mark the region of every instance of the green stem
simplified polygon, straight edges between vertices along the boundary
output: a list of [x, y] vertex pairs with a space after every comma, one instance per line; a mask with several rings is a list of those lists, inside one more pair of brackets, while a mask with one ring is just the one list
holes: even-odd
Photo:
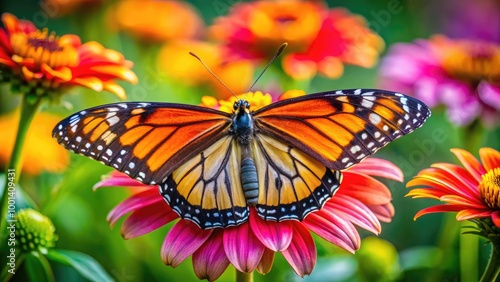
[[252, 282], [254, 281], [253, 276], [253, 272], [244, 272], [236, 271], [236, 282]]
[[[478, 264], [479, 242], [479, 236], [471, 235], [466, 235], [462, 234], [460, 237], [460, 243], [459, 254], [460, 262], [460, 273], [461, 281], [467, 282], [468, 281], [477, 281], [479, 275]], [[470, 226], [472, 222], [466, 221], [460, 222], [461, 227]]]
[[490, 258], [485, 270], [485, 271], [482, 276], [480, 282], [495, 281], [498, 276], [500, 272], [500, 255], [499, 244], [492, 241], [492, 250]]
[[[6, 172], [6, 179], [1, 198], [0, 207], [0, 230], [5, 230], [7, 221], [6, 222], [6, 217], [8, 206], [8, 194], [9, 182], [18, 183], [19, 177], [20, 179], [22, 160], [22, 152], [29, 127], [41, 104], [41, 99], [32, 102], [27, 99], [26, 95], [24, 95], [22, 101], [20, 111], [20, 118], [15, 142]], [[15, 176], [11, 182], [7, 178], [7, 172], [14, 172]], [[3, 237], [1, 246], [4, 246]]]
[[5, 282], [10, 281], [13, 275], [18, 271], [20, 266], [21, 266], [23, 261], [25, 257], [25, 255], [20, 253], [21, 252], [16, 251], [16, 257], [18, 257], [17, 261], [15, 263], [14, 274], [13, 274], [10, 272], [9, 271], [10, 267], [5, 265], [3, 266], [2, 271], [0, 275], [0, 280], [1, 282]]

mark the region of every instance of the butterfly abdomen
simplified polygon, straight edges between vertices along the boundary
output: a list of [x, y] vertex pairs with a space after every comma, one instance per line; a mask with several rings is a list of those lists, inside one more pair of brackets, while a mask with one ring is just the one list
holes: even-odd
[[242, 185], [244, 192], [245, 197], [248, 204], [256, 204], [258, 199], [258, 182], [257, 171], [254, 160], [250, 157], [244, 157], [241, 163], [241, 179]]

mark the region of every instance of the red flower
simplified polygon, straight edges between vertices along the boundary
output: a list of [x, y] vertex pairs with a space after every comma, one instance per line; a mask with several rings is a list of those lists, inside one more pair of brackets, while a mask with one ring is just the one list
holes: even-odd
[[0, 30], [0, 70], [1, 80], [11, 82], [13, 90], [27, 94], [44, 95], [73, 86], [84, 86], [97, 91], [107, 90], [124, 99], [125, 93], [122, 87], [114, 81], [120, 79], [133, 83], [137, 82], [137, 76], [130, 70], [132, 63], [124, 59], [123, 55], [116, 51], [104, 48], [101, 44], [95, 42], [81, 43], [78, 36], [70, 34], [59, 37], [45, 29], [39, 31], [32, 22], [17, 19], [14, 15], [5, 12], [2, 16], [5, 28]]
[[343, 9], [328, 9], [324, 4], [298, 0], [291, 1], [259, 1], [235, 5], [228, 16], [218, 18], [211, 29], [212, 35], [226, 45], [229, 60], [235, 60], [243, 58], [251, 59], [257, 62], [267, 62], [282, 43], [288, 42], [289, 46], [285, 52], [282, 63], [285, 72], [296, 79], [305, 79], [310, 78], [319, 73], [331, 78], [337, 78], [342, 75], [344, 63], [358, 65], [364, 67], [372, 67], [376, 62], [379, 54], [384, 45], [382, 39], [368, 28], [364, 19], [359, 16], [353, 15]]
[[423, 170], [412, 180], [406, 185], [410, 188], [415, 188], [406, 195], [415, 198], [430, 198], [440, 200], [443, 204], [426, 208], [418, 212], [415, 216], [415, 219], [425, 214], [441, 212], [457, 212], [457, 221], [474, 219], [491, 218], [496, 227], [500, 227], [500, 153], [492, 148], [483, 148], [479, 151], [481, 163], [470, 153], [461, 149], [453, 149], [451, 150], [461, 162], [463, 167], [457, 165], [445, 163], [438, 163], [434, 164], [429, 168]]

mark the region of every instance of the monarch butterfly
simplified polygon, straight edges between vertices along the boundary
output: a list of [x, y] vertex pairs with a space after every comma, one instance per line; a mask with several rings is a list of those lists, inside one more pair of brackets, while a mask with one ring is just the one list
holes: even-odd
[[204, 229], [239, 225], [249, 219], [249, 206], [254, 206], [259, 216], [266, 220], [279, 221], [292, 219], [301, 221], [310, 213], [321, 208], [324, 204], [338, 189], [342, 178], [341, 171], [361, 161], [391, 141], [411, 132], [422, 125], [430, 115], [430, 109], [419, 100], [398, 93], [381, 90], [355, 89], [312, 94], [273, 103], [255, 111], [247, 100], [241, 99], [235, 102], [232, 114], [204, 107], [169, 103], [149, 103], [133, 102], [104, 105], [81, 111], [61, 121], [53, 130], [53, 137], [62, 145], [69, 150], [102, 162], [146, 184], [159, 185], [159, 191], [165, 200], [181, 217], [192, 221]]

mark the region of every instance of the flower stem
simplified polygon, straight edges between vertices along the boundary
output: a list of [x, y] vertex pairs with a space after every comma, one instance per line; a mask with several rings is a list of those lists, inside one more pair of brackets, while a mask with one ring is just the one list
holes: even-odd
[[492, 250], [489, 261], [486, 267], [485, 271], [482, 276], [480, 282], [495, 281], [498, 276], [500, 272], [500, 252], [499, 248], [500, 248], [499, 244], [493, 240], [492, 241]]
[[[460, 273], [461, 281], [477, 281], [479, 274], [478, 266], [479, 240], [479, 236], [462, 234], [459, 238], [460, 241], [459, 245]], [[463, 221], [459, 224], [463, 227], [470, 226], [470, 221]]]
[[[8, 202], [9, 182], [14, 183], [18, 183], [19, 177], [20, 179], [22, 160], [22, 152], [29, 127], [41, 104], [41, 99], [39, 98], [34, 101], [31, 101], [24, 95], [21, 103], [19, 125], [14, 146], [6, 172], [6, 178], [4, 187], [2, 192], [0, 206], [0, 230], [4, 230], [7, 222], [6, 217]], [[14, 172], [15, 176], [12, 181], [8, 181], [7, 176], [7, 172]]]
[[241, 272], [237, 270], [236, 273], [236, 282], [252, 282], [254, 281], [253, 276], [253, 272]]

